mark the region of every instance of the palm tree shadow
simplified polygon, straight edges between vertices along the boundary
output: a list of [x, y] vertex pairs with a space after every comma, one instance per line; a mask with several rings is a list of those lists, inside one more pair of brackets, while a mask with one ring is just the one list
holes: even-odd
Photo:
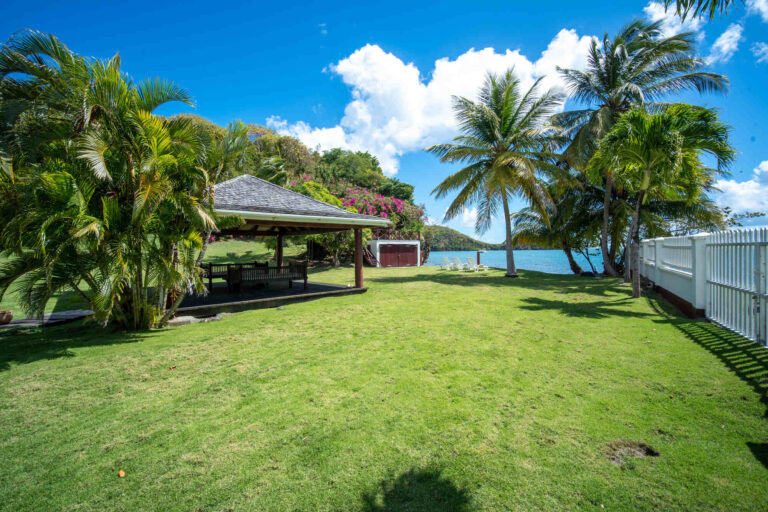
[[519, 306], [520, 309], [531, 311], [554, 310], [559, 310], [561, 314], [571, 317], [599, 319], [616, 316], [641, 318], [645, 317], [654, 316], [653, 314], [626, 310], [623, 306], [633, 299], [627, 298], [622, 298], [610, 301], [591, 301], [579, 302], [559, 300], [553, 300], [536, 297], [528, 297], [523, 299], [524, 305]]
[[623, 288], [619, 287], [620, 280], [616, 278], [603, 278], [597, 279], [571, 275], [551, 274], [529, 270], [519, 271], [520, 278], [512, 279], [507, 277], [499, 270], [492, 269], [486, 272], [463, 272], [457, 271], [425, 272], [415, 272], [404, 275], [384, 275], [380, 274], [368, 277], [367, 281], [374, 283], [388, 283], [392, 284], [428, 282], [454, 286], [487, 286], [513, 288], [542, 291], [556, 291], [563, 294], [576, 293], [598, 296], [605, 296], [610, 293], [625, 292], [628, 297], [631, 293], [628, 287]]
[[458, 487], [442, 474], [441, 470], [413, 468], [393, 478], [389, 478], [382, 481], [377, 489], [369, 493], [365, 493], [362, 498], [363, 503], [362, 512], [382, 512], [423, 511], [470, 512], [471, 499], [468, 492]]
[[127, 332], [111, 331], [95, 326], [85, 326], [81, 321], [60, 326], [40, 328], [18, 329], [0, 333], [0, 372], [9, 370], [12, 364], [26, 364], [44, 360], [50, 360], [76, 356], [72, 349], [94, 346], [102, 346], [137, 342], [146, 339], [151, 336], [151, 332]]

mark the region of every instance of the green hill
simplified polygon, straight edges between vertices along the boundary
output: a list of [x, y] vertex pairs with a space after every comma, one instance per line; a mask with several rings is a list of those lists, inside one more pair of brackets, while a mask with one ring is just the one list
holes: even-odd
[[429, 242], [431, 251], [459, 251], [482, 250], [496, 250], [503, 249], [504, 244], [496, 244], [479, 241], [455, 230], [444, 226], [425, 226], [423, 234], [425, 239]]

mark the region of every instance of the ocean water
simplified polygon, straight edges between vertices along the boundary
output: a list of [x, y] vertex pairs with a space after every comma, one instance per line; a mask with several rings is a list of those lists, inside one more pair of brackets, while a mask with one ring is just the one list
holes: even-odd
[[[563, 250], [514, 250], [515, 265], [518, 269], [531, 270], [555, 274], [572, 274], [568, 262]], [[442, 265], [444, 256], [450, 260], [454, 257], [458, 257], [463, 264], [468, 256], [476, 258], [477, 251], [432, 251], [425, 265], [434, 266]], [[497, 250], [480, 253], [481, 263], [491, 267], [506, 268], [506, 251]], [[598, 272], [602, 272], [602, 259], [598, 250], [590, 250], [590, 259]], [[583, 256], [574, 253], [574, 258], [584, 271], [591, 271], [591, 267]]]

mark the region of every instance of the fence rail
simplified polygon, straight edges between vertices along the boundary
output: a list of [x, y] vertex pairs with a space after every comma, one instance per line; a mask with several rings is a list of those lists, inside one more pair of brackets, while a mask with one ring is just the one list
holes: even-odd
[[642, 241], [640, 253], [640, 273], [658, 287], [692, 305], [696, 310], [704, 312], [707, 318], [756, 342], [765, 345], [768, 332], [768, 227], [754, 229], [734, 230], [680, 237], [655, 238]]

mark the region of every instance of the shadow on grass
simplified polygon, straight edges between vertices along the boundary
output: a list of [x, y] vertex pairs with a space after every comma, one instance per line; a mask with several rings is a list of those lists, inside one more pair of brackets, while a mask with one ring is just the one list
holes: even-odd
[[425, 511], [470, 512], [470, 496], [468, 492], [459, 488], [447, 478], [443, 476], [440, 470], [412, 468], [396, 477], [382, 481], [374, 492], [363, 494], [363, 512]]
[[522, 299], [523, 304], [519, 309], [531, 311], [556, 310], [562, 314], [570, 317], [598, 319], [617, 316], [639, 318], [644, 318], [656, 316], [652, 313], [648, 313], [632, 311], [627, 310], [624, 306], [631, 302], [632, 298], [623, 298], [610, 301], [594, 301], [576, 302], [570, 301], [552, 300], [536, 297], [529, 297]]
[[747, 445], [750, 450], [755, 458], [768, 470], [768, 443], [756, 443], [748, 442]]
[[[753, 342], [735, 333], [710, 322], [692, 320], [679, 316], [672, 316], [668, 305], [662, 303], [660, 298], [654, 295], [648, 298], [654, 310], [668, 320], [688, 338], [704, 348], [719, 359], [728, 369], [753, 388], [756, 393], [761, 397], [761, 401], [768, 408], [768, 349]], [[768, 417], [768, 409], [765, 415]]]
[[95, 326], [83, 326], [81, 321], [56, 327], [20, 329], [0, 333], [0, 372], [9, 370], [12, 364], [27, 364], [42, 360], [50, 360], [75, 356], [73, 349], [94, 346], [104, 346], [142, 341], [152, 335], [148, 332], [111, 332]]
[[[768, 349], [718, 325], [703, 320], [692, 320], [670, 312], [672, 307], [656, 294], [648, 298], [653, 309], [683, 333], [686, 337], [704, 348], [716, 357], [734, 374], [753, 388], [760, 398], [761, 403], [767, 407], [764, 416], [768, 419]], [[747, 445], [753, 456], [768, 470], [768, 443], [756, 443], [748, 442]]]
[[383, 276], [379, 275], [365, 278], [370, 282], [389, 283], [395, 284], [399, 283], [432, 282], [446, 285], [465, 286], [493, 286], [528, 289], [544, 291], [557, 291], [564, 294], [575, 293], [603, 296], [609, 293], [623, 293], [629, 296], [631, 292], [628, 287], [619, 287], [620, 280], [616, 278], [603, 278], [597, 279], [571, 275], [550, 274], [533, 271], [519, 271], [520, 278], [508, 278], [503, 275], [503, 271], [493, 270], [486, 272], [465, 272], [444, 270], [433, 273], [417, 272], [406, 275]]

